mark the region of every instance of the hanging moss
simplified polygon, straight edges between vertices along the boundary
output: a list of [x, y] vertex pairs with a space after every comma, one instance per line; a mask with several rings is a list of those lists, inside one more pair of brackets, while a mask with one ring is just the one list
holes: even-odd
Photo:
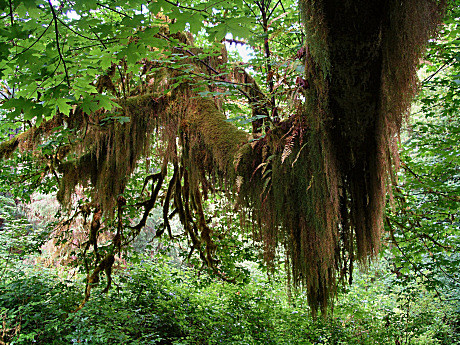
[[196, 98], [192, 100], [191, 109], [185, 120], [185, 125], [191, 135], [195, 134], [200, 136], [206, 149], [210, 151], [215, 165], [223, 172], [230, 177], [232, 173], [234, 156], [241, 144], [247, 142], [247, 134], [237, 128], [232, 124], [228, 122], [225, 116], [217, 108], [212, 99], [208, 98]]
[[43, 122], [37, 127], [32, 127], [24, 132], [19, 134], [12, 138], [0, 144], [0, 159], [8, 159], [14, 151], [18, 149], [21, 151], [32, 151], [36, 149], [39, 144], [40, 144], [44, 137], [48, 136], [56, 131], [56, 127], [62, 126], [63, 122], [63, 116], [59, 114], [49, 120]]
[[[387, 183], [397, 158], [395, 141], [404, 115], [416, 90], [416, 68], [423, 46], [435, 29], [440, 17], [442, 3], [435, 1], [384, 1], [377, 3], [366, 1], [302, 0], [301, 6], [306, 27], [306, 78], [310, 87], [306, 92], [305, 112], [296, 115], [297, 125], [304, 129], [307, 138], [287, 133], [282, 156], [281, 167], [296, 156], [296, 163], [289, 169], [296, 183], [289, 183], [286, 174], [276, 168], [280, 161], [272, 158], [272, 186], [274, 203], [265, 196], [265, 204], [269, 207], [262, 212], [288, 217], [269, 222], [281, 225], [282, 235], [267, 234], [269, 244], [273, 239], [288, 238], [294, 277], [302, 276], [308, 291], [309, 301], [314, 310], [325, 309], [336, 271], [351, 274], [354, 256], [363, 263], [378, 252], [382, 226], [382, 219]], [[303, 248], [308, 248], [310, 253], [320, 253], [320, 259], [311, 258]], [[296, 189], [305, 187], [309, 190], [297, 198]], [[305, 170], [296, 172], [296, 164], [302, 165]], [[281, 152], [273, 150], [277, 157]], [[302, 151], [303, 142], [307, 147]]]
[[[152, 94], [148, 94], [130, 98], [121, 103], [123, 115], [129, 117], [129, 122], [121, 123], [115, 120], [110, 123], [95, 126], [86, 132], [86, 136], [76, 149], [76, 153], [82, 154], [79, 159], [63, 162], [61, 170], [63, 174], [59, 195], [62, 201], [68, 203], [77, 183], [85, 185], [90, 181], [94, 189], [94, 200], [101, 204], [105, 212], [111, 213], [114, 207], [117, 196], [123, 193], [128, 178], [134, 169], [141, 156], [146, 153], [150, 142], [150, 137], [155, 128], [155, 119], [157, 114], [161, 109], [162, 102]], [[101, 120], [104, 114], [100, 115]]]
[[[286, 243], [292, 267], [292, 277], [295, 284], [302, 283], [307, 289], [309, 302], [314, 310], [322, 309], [324, 312], [329, 297], [335, 288], [335, 264], [338, 253], [337, 208], [330, 193], [331, 189], [324, 173], [328, 168], [322, 165], [321, 138], [309, 129], [300, 130], [297, 123], [291, 119], [283, 122], [275, 129], [267, 133], [266, 137], [257, 141], [253, 146], [249, 145], [242, 150], [237, 169], [240, 178], [239, 189], [240, 203], [254, 210], [255, 222], [262, 228], [259, 235], [264, 244], [266, 260], [271, 260], [275, 257], [278, 244]], [[285, 154], [286, 142], [290, 142], [290, 155]]]
[[[212, 229], [206, 224], [202, 200], [216, 183], [235, 188], [238, 204], [253, 209], [254, 237], [264, 242], [266, 261], [273, 261], [281, 244], [286, 248], [292, 268], [292, 281], [305, 286], [312, 311], [325, 313], [338, 278], [351, 280], [355, 258], [364, 264], [378, 252], [382, 228], [382, 218], [388, 181], [397, 158], [395, 143], [403, 117], [416, 90], [416, 68], [424, 44], [435, 29], [440, 17], [442, 3], [434, 0], [406, 1], [389, 0], [377, 2], [361, 0], [300, 0], [306, 27], [305, 77], [309, 86], [305, 91], [305, 103], [288, 119], [277, 124], [262, 137], [256, 133], [253, 142], [248, 142], [248, 135], [230, 124], [220, 110], [220, 100], [198, 96], [190, 82], [184, 82], [179, 67], [172, 70], [145, 61], [148, 84], [119, 102], [123, 116], [129, 117], [130, 121], [122, 124], [116, 121], [102, 123], [107, 114], [103, 111], [87, 115], [78, 108], [65, 122], [83, 139], [63, 153], [59, 170], [62, 174], [59, 197], [62, 202], [69, 203], [77, 183], [93, 187], [93, 199], [102, 206], [106, 214], [113, 215], [118, 195], [123, 192], [128, 179], [141, 157], [148, 154], [153, 131], [157, 131], [162, 146], [159, 152], [164, 163], [151, 192], [155, 197], [143, 203], [144, 211], [143, 222], [134, 228], [133, 237], [143, 226], [165, 179], [168, 162], [174, 166], [174, 176], [170, 182], [163, 211], [166, 227], [168, 223], [169, 203], [175, 207], [192, 244], [204, 262], [215, 269]], [[266, 114], [266, 98], [253, 80], [235, 67], [228, 77], [244, 84], [241, 91], [246, 94], [255, 114]], [[184, 56], [183, 62], [188, 68], [193, 65], [197, 73], [210, 73], [226, 60], [213, 58], [205, 62], [197, 58], [198, 48], [191, 47], [184, 49], [173, 46], [169, 48]], [[44, 128], [0, 145], [0, 157], [6, 157], [18, 146], [39, 140], [49, 129]], [[188, 34], [176, 34], [175, 38], [188, 45], [193, 44]], [[165, 89], [172, 89], [164, 96]]]
[[301, 2], [307, 32], [306, 77], [310, 88], [305, 91], [305, 108], [253, 146], [250, 153], [247, 148], [238, 156], [239, 189], [242, 202], [255, 209], [255, 217], [261, 228], [261, 237], [264, 241], [268, 259], [273, 259], [278, 244], [287, 243], [294, 281], [305, 285], [313, 312], [326, 310], [328, 299], [334, 290], [337, 271], [340, 278], [348, 277], [350, 281], [355, 259], [364, 264], [378, 252], [382, 228], [382, 220], [387, 188], [397, 157], [395, 141], [404, 115], [416, 90], [416, 69], [423, 47], [439, 22], [442, 4], [435, 1], [385, 1], [377, 3], [366, 1], [314, 1], [305, 0]]
[[16, 137], [14, 137], [7, 141], [1, 143], [0, 146], [0, 159], [6, 159], [10, 158], [12, 154], [17, 148], [20, 142], [20, 140]]

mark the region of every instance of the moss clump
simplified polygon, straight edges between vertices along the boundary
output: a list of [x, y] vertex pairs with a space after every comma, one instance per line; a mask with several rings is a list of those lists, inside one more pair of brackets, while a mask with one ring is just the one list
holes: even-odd
[[20, 142], [18, 138], [14, 137], [7, 141], [1, 143], [0, 146], [0, 159], [6, 159], [10, 158], [12, 154], [17, 148]]
[[213, 162], [217, 168], [229, 177], [233, 175], [233, 165], [235, 154], [240, 146], [248, 141], [247, 134], [228, 122], [224, 114], [221, 113], [212, 99], [208, 98], [196, 98], [191, 101], [195, 104], [191, 105], [192, 109], [185, 119], [189, 131], [191, 135], [198, 135], [202, 140], [204, 147], [210, 154], [213, 158]]

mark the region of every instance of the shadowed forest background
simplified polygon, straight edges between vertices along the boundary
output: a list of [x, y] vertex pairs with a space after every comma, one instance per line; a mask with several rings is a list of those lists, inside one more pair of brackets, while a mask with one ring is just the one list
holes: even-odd
[[307, 0], [155, 1], [0, 1], [0, 344], [460, 344], [459, 266], [460, 158], [459, 100], [460, 68], [460, 2], [452, 0], [363, 1]]

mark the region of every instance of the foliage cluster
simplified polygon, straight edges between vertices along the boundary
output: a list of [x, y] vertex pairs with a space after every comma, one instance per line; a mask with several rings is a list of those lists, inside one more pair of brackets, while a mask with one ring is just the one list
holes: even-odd
[[414, 105], [413, 119], [401, 145], [401, 168], [398, 184], [395, 188], [395, 202], [392, 208], [388, 208], [386, 220], [388, 238], [392, 252], [393, 269], [401, 281], [421, 280], [431, 289], [449, 299], [459, 299], [454, 292], [460, 285], [460, 278], [458, 269], [460, 262], [460, 197], [460, 145], [460, 118], [459, 114], [460, 100], [458, 95], [460, 66], [460, 57], [458, 51], [458, 35], [460, 31], [458, 20], [460, 7], [455, 6], [451, 10], [446, 24], [441, 31], [439, 39], [431, 42], [427, 52], [424, 67], [421, 71], [423, 88], [418, 100]]
[[2, 341], [12, 344], [147, 344], [318, 344], [455, 344], [460, 342], [458, 337], [459, 313], [446, 306], [440, 308], [429, 293], [415, 285], [400, 291], [392, 287], [394, 277], [385, 274], [383, 268], [375, 268], [366, 274], [358, 275], [357, 284], [346, 294], [340, 296], [336, 304], [334, 316], [314, 321], [309, 317], [306, 296], [301, 293], [288, 304], [283, 284], [275, 279], [270, 282], [256, 273], [248, 285], [231, 285], [197, 279], [192, 271], [180, 269], [167, 258], [159, 256], [155, 259], [145, 259], [125, 270], [118, 272], [118, 285], [107, 294], [97, 294], [78, 312], [72, 313], [82, 293], [79, 285], [56, 275], [56, 271], [18, 263], [9, 269], [0, 284], [0, 311], [4, 324]]

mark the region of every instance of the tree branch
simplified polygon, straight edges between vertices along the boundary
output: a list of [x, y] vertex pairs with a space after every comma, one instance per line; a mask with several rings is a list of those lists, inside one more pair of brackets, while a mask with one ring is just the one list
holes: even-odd
[[100, 6], [116, 13], [128, 18], [132, 19], [132, 17], [125, 13], [112, 8], [99, 2], [95, 3]]
[[198, 9], [191, 7], [180, 5], [179, 2], [175, 3], [169, 0], [166, 0], [164, 1], [179, 8], [183, 9], [190, 10], [198, 12], [202, 12], [209, 13], [206, 10], [202, 9]]
[[439, 195], [445, 198], [456, 202], [460, 202], [460, 197], [458, 196], [451, 196], [445, 193], [438, 191], [434, 190], [430, 187], [426, 186], [424, 182], [421, 180], [420, 176], [416, 174], [413, 170], [409, 168], [407, 164], [403, 162], [401, 162], [401, 166], [413, 176], [417, 179], [417, 181], [425, 186], [428, 193], [431, 194]]
[[9, 0], [9, 7], [10, 11], [9, 16], [10, 14], [10, 21], [12, 27], [14, 24], [13, 9], [12, 4], [12, 0]]
[[30, 49], [37, 43], [40, 41], [40, 40], [44, 35], [47, 31], [51, 25], [54, 19], [53, 18], [45, 29], [33, 43], [29, 46], [23, 50], [19, 53], [15, 54], [9, 61], [10, 61], [20, 55], [24, 53]]
[[275, 5], [270, 12], [268, 16], [268, 20], [270, 19], [273, 13], [279, 4], [281, 4], [282, 8], [285, 14], [286, 12], [282, 3], [281, 0], [278, 0], [278, 1]]
[[96, 39], [82, 34], [78, 32], [72, 28], [66, 23], [60, 19], [58, 17], [59, 22], [68, 29], [76, 35], [91, 41], [100, 41], [100, 39], [96, 38]]
[[440, 72], [445, 68], [450, 66], [454, 60], [456, 58], [454, 57], [452, 58], [451, 58], [440, 67], [434, 73], [427, 77], [422, 81], [422, 84], [424, 84], [430, 81]]
[[66, 77], [67, 84], [69, 89], [71, 88], [69, 75], [68, 74], [67, 66], [63, 56], [62, 53], [60, 46], [59, 38], [58, 19], [55, 11], [53, 6], [51, 2], [51, 0], [48, 0], [48, 2], [52, 12], [54, 21], [55, 23], [55, 32], [57, 49], [60, 57], [60, 59], [63, 63], [64, 68]]

